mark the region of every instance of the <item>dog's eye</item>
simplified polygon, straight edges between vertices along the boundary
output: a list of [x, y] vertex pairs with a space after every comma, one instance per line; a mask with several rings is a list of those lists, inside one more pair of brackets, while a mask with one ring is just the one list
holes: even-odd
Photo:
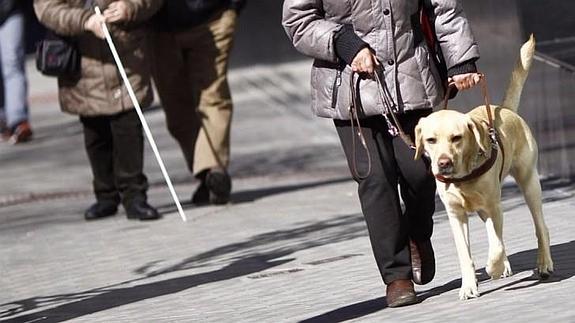
[[456, 135], [452, 137], [451, 141], [454, 142], [459, 142], [462, 138], [462, 136], [460, 135]]
[[436, 142], [436, 138], [428, 138], [427, 137], [426, 142], [430, 144], [435, 144]]

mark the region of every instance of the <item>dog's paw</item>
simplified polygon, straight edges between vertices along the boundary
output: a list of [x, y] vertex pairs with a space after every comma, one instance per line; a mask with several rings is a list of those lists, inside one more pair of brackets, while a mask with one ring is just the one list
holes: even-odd
[[459, 296], [460, 300], [465, 300], [473, 298], [476, 298], [480, 296], [477, 285], [473, 285], [471, 284], [469, 285], [462, 285], [459, 292]]
[[[494, 280], [496, 280], [502, 277], [508, 277], [505, 274], [507, 270], [506, 266], [504, 261], [499, 261], [492, 263], [493, 262], [488, 262], [486, 266], [486, 271], [489, 276]], [[509, 265], [509, 272], [511, 272], [511, 269]]]
[[553, 262], [550, 258], [542, 262], [538, 262], [538, 267], [537, 265], [536, 273], [539, 277], [539, 278], [544, 280], [549, 278], [553, 272]]

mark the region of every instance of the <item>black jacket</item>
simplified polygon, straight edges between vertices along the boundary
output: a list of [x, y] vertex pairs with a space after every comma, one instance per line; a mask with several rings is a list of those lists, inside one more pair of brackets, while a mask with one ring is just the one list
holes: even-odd
[[19, 5], [18, 4], [23, 1], [21, 0], [0, 0], [0, 24], [1, 26], [10, 15]]
[[209, 20], [213, 14], [220, 10], [227, 8], [231, 8], [240, 11], [245, 4], [246, 0], [166, 0], [156, 19], [158, 26], [161, 30], [180, 30], [185, 29], [199, 25]]

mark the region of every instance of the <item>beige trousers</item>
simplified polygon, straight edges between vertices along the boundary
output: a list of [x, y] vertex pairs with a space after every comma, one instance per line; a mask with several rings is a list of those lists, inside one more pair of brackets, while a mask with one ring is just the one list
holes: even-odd
[[234, 10], [226, 10], [217, 14], [207, 23], [183, 31], [173, 32], [156, 32], [152, 44], [154, 81], [165, 112], [168, 130], [180, 145], [190, 171], [195, 175], [205, 170], [218, 167], [226, 170], [229, 164], [230, 146], [230, 129], [233, 107], [227, 78], [228, 60], [232, 46], [237, 14]]

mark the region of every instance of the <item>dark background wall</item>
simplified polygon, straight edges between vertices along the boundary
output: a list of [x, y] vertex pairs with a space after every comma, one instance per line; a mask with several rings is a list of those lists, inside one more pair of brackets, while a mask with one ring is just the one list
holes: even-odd
[[283, 62], [296, 60], [305, 58], [300, 54], [294, 50], [281, 26], [282, 8], [283, 1], [279, 0], [247, 0], [248, 4], [240, 17], [235, 47], [231, 63], [231, 67], [244, 66], [254, 64], [266, 64]]
[[[477, 65], [488, 77], [490, 95], [494, 103], [501, 102], [513, 65], [518, 56], [521, 45], [532, 32], [537, 40], [536, 57], [522, 95], [522, 102], [519, 113], [526, 119], [539, 143], [540, 153], [539, 169], [544, 176], [572, 179], [575, 175], [575, 169], [571, 161], [575, 158], [575, 92], [575, 70], [572, 65], [575, 60], [575, 0], [549, 0], [545, 1], [531, 0], [486, 0], [480, 1], [464, 0], [463, 4], [471, 22], [480, 47], [481, 58]], [[481, 103], [480, 90], [474, 90], [459, 96], [452, 104], [464, 111]]]

